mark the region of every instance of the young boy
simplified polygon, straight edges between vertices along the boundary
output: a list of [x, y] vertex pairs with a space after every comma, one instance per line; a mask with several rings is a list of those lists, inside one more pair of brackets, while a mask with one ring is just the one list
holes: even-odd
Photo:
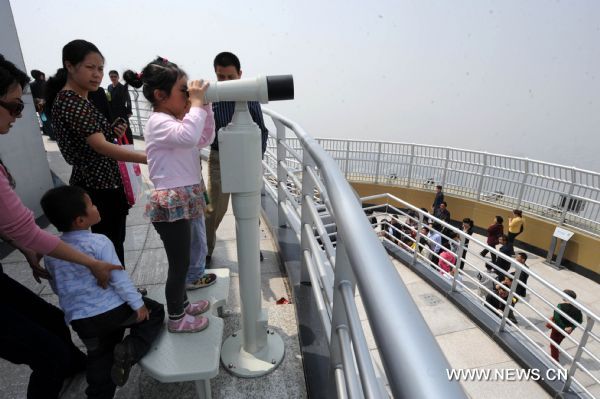
[[[163, 325], [164, 309], [162, 304], [141, 296], [124, 270], [112, 271], [108, 289], [102, 289], [90, 271], [77, 265], [50, 257], [45, 257], [45, 265], [52, 278], [50, 283], [65, 314], [65, 319], [77, 333], [87, 348], [88, 356], [86, 375], [88, 386], [86, 393], [89, 398], [113, 398], [117, 386], [126, 384], [131, 367], [146, 354]], [[84, 189], [74, 186], [62, 186], [48, 191], [41, 199], [41, 205], [50, 222], [62, 233], [61, 239], [81, 251], [97, 259], [119, 265], [119, 260], [113, 245], [105, 235], [90, 233], [89, 228], [100, 221], [99, 212]], [[130, 328], [130, 334], [123, 340], [125, 328]]]

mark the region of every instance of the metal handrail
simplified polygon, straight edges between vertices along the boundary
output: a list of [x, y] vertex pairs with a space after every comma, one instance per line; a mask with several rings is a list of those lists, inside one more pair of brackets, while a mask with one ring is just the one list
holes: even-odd
[[[329, 212], [335, 219], [337, 230], [337, 243], [332, 324], [332, 369], [343, 366], [346, 377], [353, 374], [354, 370], [347, 370], [349, 355], [345, 350], [356, 350], [340, 340], [339, 331], [346, 340], [345, 326], [348, 315], [345, 311], [339, 279], [346, 274], [356, 282], [378, 347], [383, 349], [380, 353], [390, 388], [395, 397], [429, 397], [464, 398], [465, 394], [457, 382], [448, 380], [446, 372], [449, 366], [437, 343], [390, 260], [385, 250], [366, 219], [354, 193], [334, 160], [323, 148], [296, 123], [270, 110], [263, 109], [264, 113], [293, 133], [299, 141], [303, 157], [308, 156], [318, 170], [331, 205]], [[281, 144], [286, 140], [284, 131], [282, 135], [278, 130], [278, 150], [287, 147]], [[344, 261], [340, 261], [340, 247], [344, 248]], [[277, 199], [278, 203], [285, 200], [285, 196]], [[351, 389], [350, 394], [355, 394], [355, 389]], [[310, 251], [309, 246], [301, 248]], [[286, 159], [277, 159], [278, 163]], [[422, 360], [414, 362], [417, 357]]]
[[[600, 237], [600, 173], [531, 159], [446, 147], [397, 142], [319, 138], [317, 142], [322, 144], [344, 170], [349, 180], [359, 182], [367, 182], [433, 190], [435, 185], [443, 183], [445, 192], [451, 195], [489, 203], [509, 209], [521, 209], [527, 213], [595, 235]], [[291, 141], [290, 147], [296, 148]]]

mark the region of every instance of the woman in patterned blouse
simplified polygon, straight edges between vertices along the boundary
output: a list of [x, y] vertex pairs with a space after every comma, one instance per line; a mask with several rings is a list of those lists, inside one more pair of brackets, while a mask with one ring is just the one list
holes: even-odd
[[141, 152], [132, 152], [113, 143], [116, 138], [124, 134], [127, 124], [111, 126], [105, 116], [100, 113], [88, 99], [88, 93], [97, 90], [101, 83], [103, 76], [104, 58], [95, 45], [83, 40], [74, 40], [63, 47], [62, 57], [63, 67], [47, 82], [47, 97], [46, 102], [59, 148], [64, 158], [73, 168], [69, 183], [84, 188], [100, 211], [102, 221], [91, 228], [93, 232], [106, 235], [113, 243], [120, 261], [124, 264], [124, 247], [126, 219], [129, 207], [125, 195], [117, 161], [146, 163], [146, 155]]

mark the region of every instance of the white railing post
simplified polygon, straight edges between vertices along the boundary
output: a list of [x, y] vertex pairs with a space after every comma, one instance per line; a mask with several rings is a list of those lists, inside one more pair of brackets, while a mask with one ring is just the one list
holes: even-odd
[[568, 214], [570, 204], [573, 199], [572, 200], [572, 195], [574, 191], [575, 177], [575, 171], [573, 167], [571, 170], [571, 178], [570, 185], [568, 191], [568, 192], [565, 196], [565, 203], [561, 212], [559, 223], [559, 225], [563, 225], [565, 223], [567, 212]]
[[347, 180], [348, 177], [349, 168], [350, 158], [350, 142], [348, 139], [346, 142], [346, 159], [345, 166], [344, 175]]
[[456, 262], [455, 267], [454, 274], [451, 287], [451, 292], [455, 292], [456, 290], [457, 278], [459, 274], [460, 266], [462, 259], [462, 255], [465, 250], [466, 252], [465, 244], [466, 240], [466, 236], [461, 234], [460, 239], [459, 247], [457, 252], [456, 255]]
[[477, 195], [478, 202], [479, 201], [481, 201], [481, 198], [483, 187], [488, 160], [488, 154], [484, 152], [482, 171], [480, 175], [480, 180], [478, 184]]
[[414, 154], [415, 148], [414, 144], [411, 144], [410, 147], [410, 155], [409, 166], [407, 183], [406, 187], [410, 187], [412, 178], [412, 174], [414, 161]]
[[140, 137], [143, 137], [143, 128], [140, 114], [140, 110], [138, 98], [139, 98], [139, 94], [138, 90], [133, 90], [134, 96], [133, 103], [134, 101], [136, 112], [136, 118], [137, 126]]
[[[308, 151], [304, 150], [303, 153], [302, 172], [301, 209], [301, 254], [305, 251], [310, 251], [309, 240], [312, 238], [307, 236], [307, 229], [303, 226], [308, 225], [309, 227], [308, 231], [313, 231], [313, 222], [311, 217], [310, 204], [314, 197], [315, 184], [307, 170], [311, 169], [315, 170], [315, 163]], [[310, 275], [304, 257], [302, 257], [301, 264], [301, 283], [310, 282]]]
[[284, 166], [287, 152], [283, 144], [286, 138], [286, 128], [284, 124], [277, 119], [273, 118], [276, 129], [277, 141], [277, 147], [276, 151], [277, 159], [276, 158], [277, 166], [277, 185], [278, 217], [278, 223], [281, 228], [287, 226], [285, 213], [282, 207], [282, 203], [286, 200], [286, 195], [282, 187], [281, 183], [285, 184], [287, 180], [287, 174]]
[[512, 304], [512, 300], [514, 296], [516, 288], [518, 285], [519, 279], [522, 271], [519, 267], [512, 278], [512, 282], [510, 288], [509, 293], [506, 299], [506, 305], [504, 310], [502, 316], [500, 324], [496, 333], [498, 333], [504, 330], [507, 318], [511, 309]]
[[[329, 383], [329, 389], [335, 388], [334, 380], [335, 370], [342, 367], [344, 355], [352, 357], [351, 354], [342, 354], [342, 348], [340, 344], [339, 330], [349, 330], [349, 324], [343, 301], [341, 290], [341, 286], [342, 282], [350, 283], [354, 293], [356, 283], [354, 274], [345, 248], [343, 235], [342, 237], [338, 231], [336, 250], [336, 263], [334, 279], [334, 284], [331, 331]], [[346, 379], [347, 392], [359, 393], [362, 398], [361, 388], [358, 381], [354, 379], [350, 380]], [[340, 394], [330, 391], [328, 397], [338, 397]], [[348, 371], [354, 372], [354, 366], [353, 369]]]
[[581, 358], [582, 353], [594, 324], [594, 319], [587, 317], [587, 321], [586, 326], [578, 346], [572, 362], [567, 374], [567, 378], [562, 388], [561, 392], [567, 392], [570, 387], [572, 380], [573, 375], [577, 367], [577, 364]]
[[447, 175], [448, 167], [450, 152], [449, 148], [446, 148], [445, 160], [444, 163], [442, 179], [440, 184], [445, 187], [446, 179]]
[[421, 250], [419, 246], [421, 237], [421, 230], [423, 226], [423, 215], [422, 211], [419, 211], [418, 216], [418, 221], [417, 230], [415, 238], [415, 249], [413, 254], [412, 265], [414, 266], [417, 264], [419, 255]]
[[376, 163], [375, 183], [376, 184], [380, 183], [379, 182], [380, 168], [381, 156], [381, 152], [382, 142], [378, 142], [377, 160]]
[[522, 179], [520, 184], [516, 207], [515, 209], [520, 209], [523, 198], [527, 180], [529, 173], [529, 159], [525, 159], [525, 168]]

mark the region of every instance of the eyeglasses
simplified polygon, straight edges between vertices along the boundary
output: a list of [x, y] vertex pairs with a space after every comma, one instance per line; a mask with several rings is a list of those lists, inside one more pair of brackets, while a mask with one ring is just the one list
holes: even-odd
[[22, 112], [25, 106], [25, 105], [21, 100], [17, 100], [13, 102], [5, 102], [0, 100], [0, 106], [1, 106], [9, 111], [10, 115], [14, 117], [19, 116]]

